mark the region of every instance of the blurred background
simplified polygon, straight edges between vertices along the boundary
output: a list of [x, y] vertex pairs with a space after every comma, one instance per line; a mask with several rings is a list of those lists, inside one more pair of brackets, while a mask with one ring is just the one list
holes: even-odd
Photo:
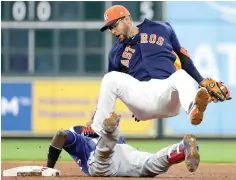
[[173, 118], [135, 123], [128, 109], [119, 101], [117, 102], [116, 111], [122, 114], [121, 130], [124, 135], [131, 138], [167, 138], [174, 137], [181, 138], [183, 134], [193, 133], [202, 138], [236, 138], [236, 118], [234, 113], [236, 109], [236, 35], [236, 2], [161, 2], [141, 1], [137, 2], [115, 1], [111, 2], [93, 1], [89, 2], [80, 1], [76, 2], [64, 1], [1, 1], [1, 70], [2, 74], [1, 89], [1, 125], [2, 137], [52, 137], [56, 130], [63, 128], [68, 129], [71, 125], [84, 124], [90, 119], [95, 109], [102, 77], [107, 69], [108, 53], [115, 41], [109, 32], [102, 33], [98, 30], [103, 24], [103, 16], [105, 9], [115, 4], [120, 4], [129, 8], [136, 25], [142, 22], [146, 18], [156, 21], [167, 21], [173, 26], [181, 44], [188, 50], [195, 64], [204, 77], [209, 77], [224, 81], [230, 88], [233, 99], [227, 102], [215, 104], [210, 104], [206, 112], [204, 120], [199, 126], [192, 126], [187, 115], [182, 111], [180, 115]]

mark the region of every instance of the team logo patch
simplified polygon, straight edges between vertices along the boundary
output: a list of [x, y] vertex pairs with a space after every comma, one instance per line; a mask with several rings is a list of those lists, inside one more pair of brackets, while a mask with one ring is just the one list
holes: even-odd
[[104, 14], [104, 20], [106, 21], [108, 19], [108, 15], [106, 14]]
[[215, 85], [214, 83], [210, 83], [209, 85], [212, 89]]

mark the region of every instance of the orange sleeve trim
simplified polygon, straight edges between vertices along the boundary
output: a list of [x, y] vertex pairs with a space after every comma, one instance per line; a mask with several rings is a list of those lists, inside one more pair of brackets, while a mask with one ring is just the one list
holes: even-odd
[[172, 52], [176, 57], [174, 64], [175, 67], [178, 71], [178, 69], [182, 69], [181, 61], [180, 60], [177, 54], [173, 51]]
[[180, 51], [181, 53], [188, 57], [190, 57], [190, 56], [186, 50], [187, 49], [181, 48]]

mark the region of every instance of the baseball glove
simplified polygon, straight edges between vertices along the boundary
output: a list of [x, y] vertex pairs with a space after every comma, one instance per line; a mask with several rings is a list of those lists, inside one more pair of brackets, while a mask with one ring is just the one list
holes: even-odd
[[216, 103], [219, 101], [223, 102], [223, 101], [227, 100], [231, 100], [232, 98], [231, 99], [229, 88], [225, 86], [223, 82], [218, 82], [210, 78], [206, 78], [206, 80], [205, 78], [201, 84], [201, 86], [206, 88], [208, 91], [211, 97], [210, 101], [212, 101]]

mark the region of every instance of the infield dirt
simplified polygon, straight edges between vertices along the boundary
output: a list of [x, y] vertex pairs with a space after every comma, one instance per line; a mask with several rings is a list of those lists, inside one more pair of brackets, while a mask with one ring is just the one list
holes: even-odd
[[[186, 168], [184, 163], [172, 166], [167, 173], [154, 177], [158, 180], [178, 180], [176, 179], [184, 180], [188, 180], [192, 179], [197, 180], [220, 180], [224, 179], [231, 180], [236, 180], [236, 164], [211, 164], [201, 163], [197, 171], [193, 173], [188, 172]], [[89, 177], [85, 175], [80, 169], [75, 162], [67, 162], [59, 161], [55, 168], [61, 171], [62, 176], [58, 177], [2, 177], [2, 179], [23, 179], [32, 180], [36, 179], [38, 180], [45, 179], [49, 180], [50, 179], [55, 179], [60, 178], [58, 179], [75, 180], [80, 180], [107, 179], [109, 178], [103, 178]], [[46, 162], [38, 161], [10, 161], [6, 162], [2, 162], [2, 167], [1, 172], [6, 169], [20, 166], [37, 165], [42, 165]], [[152, 178], [128, 178], [129, 180], [133, 180], [137, 179], [141, 180], [148, 179], [154, 179]], [[120, 179], [128, 179], [124, 178], [114, 177], [113, 180]]]

